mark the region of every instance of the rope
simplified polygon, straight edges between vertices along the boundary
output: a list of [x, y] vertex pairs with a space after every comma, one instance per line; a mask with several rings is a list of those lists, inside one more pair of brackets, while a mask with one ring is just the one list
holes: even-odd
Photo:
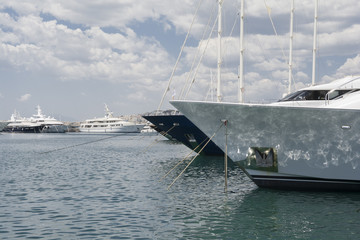
[[202, 151], [212, 139], [216, 134], [222, 127], [224, 124], [222, 123], [218, 129], [216, 131], [201, 149], [193, 158], [187, 165], [183, 170], [173, 181], [168, 187], [167, 189], [170, 190], [170, 189], [173, 185], [178, 179], [186, 170]]
[[198, 71], [199, 67], [202, 62], [202, 60], [204, 56], [209, 43], [210, 39], [215, 27], [218, 20], [218, 18], [216, 18], [213, 25], [208, 37], [205, 47], [201, 56], [192, 78], [192, 81], [186, 93], [185, 98], [186, 99], [191, 89], [193, 84], [195, 81]]
[[[201, 48], [203, 43], [204, 38], [205, 40], [205, 35], [209, 26], [210, 26], [211, 18], [212, 20], [215, 10], [215, 5], [214, 5], [212, 10], [211, 11], [211, 15], [210, 15], [206, 26], [204, 29], [202, 37], [199, 43], [199, 45], [197, 49], [196, 54], [193, 59], [193, 61], [189, 72], [188, 72], [186, 80], [181, 92], [179, 99], [183, 99], [183, 95], [185, 90], [189, 83], [190, 78], [193, 72], [195, 65], [195, 61], [200, 53]], [[210, 35], [211, 33], [214, 30], [211, 30]], [[216, 21], [215, 22], [216, 24]]]
[[123, 136], [123, 134], [119, 134], [119, 135], [112, 136], [104, 138], [91, 141], [87, 142], [74, 145], [65, 147], [59, 148], [52, 150], [44, 152], [38, 153], [41, 154], [45, 154], [53, 152], [62, 150], [71, 148], [79, 146], [88, 144], [96, 142], [98, 142], [109, 139], [114, 138], [119, 136]]
[[190, 153], [180, 161], [169, 171], [167, 171], [169, 172], [165, 174], [159, 181], [160, 182], [165, 178], [176, 168], [184, 161], [199, 147], [209, 138], [205, 138], [202, 142], [193, 149], [192, 149]]
[[159, 111], [163, 103], [165, 97], [167, 93], [170, 89], [170, 85], [172, 81], [174, 74], [180, 59], [184, 48], [188, 38], [194, 22], [198, 11], [200, 7], [202, 0], [200, 0], [197, 8], [192, 20], [192, 22], [189, 29], [183, 44], [182, 46], [176, 62], [175, 64], [166, 89], [162, 97], [161, 101], [157, 110]]
[[[156, 138], [153, 142], [142, 151], [137, 154], [145, 153], [144, 152], [146, 151], [153, 145], [157, 142], [158, 138]], [[179, 125], [173, 125], [169, 130], [164, 133], [161, 133], [162, 136], [164, 136], [174, 128]]]

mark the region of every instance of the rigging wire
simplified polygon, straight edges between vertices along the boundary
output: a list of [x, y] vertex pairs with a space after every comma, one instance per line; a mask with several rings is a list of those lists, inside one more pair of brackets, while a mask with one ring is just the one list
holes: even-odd
[[[271, 16], [271, 8], [267, 5], [266, 0], [264, 0], [264, 3], [267, 10], [270, 21], [274, 32], [277, 38], [278, 36], [279, 38], [279, 36], [276, 29], [275, 25]], [[286, 56], [284, 50], [282, 46], [280, 46], [283, 57], [286, 61], [288, 64], [289, 62], [289, 61]], [[293, 81], [295, 85], [295, 79], [292, 73], [291, 74], [291, 78]]]
[[205, 37], [206, 31], [210, 25], [211, 19], [213, 18], [215, 11], [215, 6], [214, 4], [212, 11], [211, 10], [212, 14], [209, 17], [207, 24], [203, 32], [203, 34], [199, 45], [197, 49], [196, 55], [194, 56], [192, 64], [187, 76], [186, 81], [182, 89], [179, 99], [182, 99], [186, 86], [188, 86], [190, 78], [192, 74], [195, 64], [196, 61], [195, 60], [197, 59], [200, 52], [203, 41]]
[[192, 20], [192, 22], [189, 29], [182, 46], [176, 62], [175, 64], [169, 80], [168, 83], [167, 88], [166, 88], [161, 100], [161, 101], [157, 110], [157, 112], [159, 112], [162, 105], [165, 97], [167, 93], [170, 89], [170, 85], [172, 81], [174, 74], [180, 59], [184, 48], [188, 38], [194, 22], [198, 11], [200, 7], [202, 0], [200, 0], [197, 8]]
[[192, 79], [192, 81], [186, 93], [185, 98], [187, 98], [187, 96], [189, 93], [191, 89], [193, 84], [195, 81], [197, 73], [201, 63], [204, 56], [210, 40], [211, 39], [211, 35], [213, 32], [215, 27], [218, 20], [218, 18], [215, 19], [217, 20], [215, 20], [211, 30], [209, 34], [209, 36], [207, 40], [207, 42], [204, 49], [197, 66], [193, 76]]

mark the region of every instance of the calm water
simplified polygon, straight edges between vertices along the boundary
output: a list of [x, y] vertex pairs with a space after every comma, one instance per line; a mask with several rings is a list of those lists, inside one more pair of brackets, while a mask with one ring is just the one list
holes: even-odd
[[168, 192], [167, 187], [185, 166], [185, 162], [162, 182], [158, 180], [189, 153], [188, 149], [179, 144], [174, 144], [158, 136], [124, 135], [106, 139], [105, 135], [61, 134], [1, 134], [0, 142], [0, 239], [360, 239], [360, 193], [328, 193], [278, 191], [259, 189], [236, 167], [230, 165], [227, 194], [224, 193], [223, 158], [201, 158], [195, 161]]

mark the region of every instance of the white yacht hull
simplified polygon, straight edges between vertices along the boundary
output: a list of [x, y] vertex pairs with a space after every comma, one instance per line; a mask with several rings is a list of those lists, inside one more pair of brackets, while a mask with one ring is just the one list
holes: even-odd
[[83, 128], [79, 128], [80, 133], [81, 132], [92, 133], [138, 133], [141, 131], [142, 127], [135, 125], [130, 125], [132, 126], [128, 126], [110, 127], [101, 127]]
[[225, 131], [227, 131], [227, 150], [229, 156], [233, 161], [237, 161], [253, 181], [259, 186], [266, 187], [317, 189], [360, 190], [360, 110], [321, 108], [289, 107], [280, 106], [202, 102], [179, 101], [170, 102], [187, 117], [207, 135], [212, 136], [223, 123], [223, 120], [227, 120], [227, 125], [222, 127], [212, 140], [225, 152]]

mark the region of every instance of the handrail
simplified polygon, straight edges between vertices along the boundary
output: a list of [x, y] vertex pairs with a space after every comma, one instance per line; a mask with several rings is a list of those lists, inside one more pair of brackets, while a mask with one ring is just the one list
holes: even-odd
[[[327, 94], [325, 96], [325, 105], [329, 105], [330, 103], [330, 98], [329, 94], [330, 94], [336, 90], [340, 89], [341, 87], [346, 85], [352, 82], [360, 79], [360, 75], [359, 77], [357, 77], [346, 82], [340, 85], [335, 88], [334, 88], [327, 92]], [[349, 91], [352, 92], [354, 91]]]

